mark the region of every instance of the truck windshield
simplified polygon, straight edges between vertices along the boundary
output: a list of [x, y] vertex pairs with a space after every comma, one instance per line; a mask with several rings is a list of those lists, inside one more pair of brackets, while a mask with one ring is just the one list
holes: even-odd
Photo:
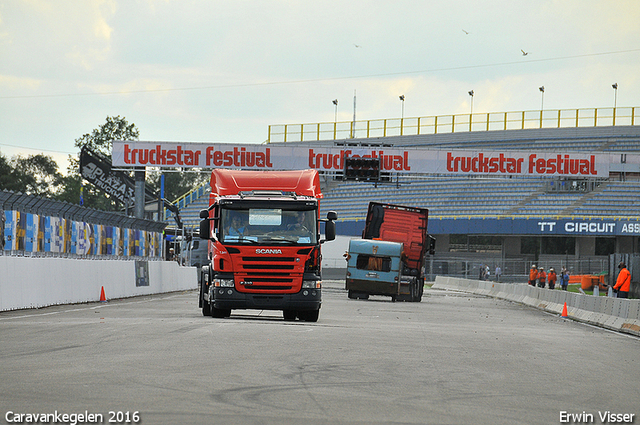
[[225, 242], [255, 244], [255, 243], [266, 244], [317, 244], [317, 225], [316, 210], [288, 210], [276, 208], [263, 208], [231, 209], [221, 208], [220, 228], [221, 240]]

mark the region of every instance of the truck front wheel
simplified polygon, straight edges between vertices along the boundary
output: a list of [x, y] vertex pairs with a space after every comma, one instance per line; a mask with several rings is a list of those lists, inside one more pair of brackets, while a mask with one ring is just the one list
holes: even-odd
[[212, 315], [210, 303], [208, 301], [204, 300], [202, 300], [202, 312], [204, 316], [210, 316]]
[[220, 309], [213, 307], [212, 308], [212, 313], [211, 315], [215, 318], [222, 318], [229, 317], [231, 314], [231, 309]]
[[283, 310], [283, 316], [285, 321], [295, 321], [298, 315], [298, 312], [294, 310]]
[[304, 321], [311, 322], [317, 322], [319, 317], [319, 311], [321, 310], [317, 309], [319, 310], [313, 310], [299, 311], [298, 314], [299, 319]]

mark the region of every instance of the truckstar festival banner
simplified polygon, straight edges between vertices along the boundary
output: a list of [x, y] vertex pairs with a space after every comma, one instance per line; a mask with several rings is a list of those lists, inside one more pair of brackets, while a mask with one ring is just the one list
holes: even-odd
[[234, 168], [268, 170], [316, 169], [320, 171], [343, 171], [345, 157], [380, 158], [381, 172], [410, 173], [500, 175], [515, 175], [530, 176], [555, 175], [571, 177], [609, 177], [610, 154], [574, 152], [542, 152], [499, 150], [491, 151], [455, 150], [432, 150], [421, 148], [351, 148], [306, 146], [298, 144], [292, 147], [279, 145], [183, 143], [137, 141], [114, 141], [112, 155], [113, 165], [119, 167], [137, 167]]

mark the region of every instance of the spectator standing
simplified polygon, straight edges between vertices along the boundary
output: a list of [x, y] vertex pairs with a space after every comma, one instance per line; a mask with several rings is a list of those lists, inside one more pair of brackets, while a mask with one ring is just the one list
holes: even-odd
[[502, 272], [502, 271], [499, 265], [496, 265], [495, 271], [496, 281], [497, 283], [498, 281], [499, 283]]
[[569, 275], [569, 274], [565, 267], [564, 266], [561, 270], [560, 279], [561, 289], [566, 291], [568, 289]]
[[613, 289], [617, 291], [617, 298], [628, 298], [628, 293], [630, 289], [630, 282], [631, 278], [630, 273], [626, 267], [625, 262], [620, 262], [618, 266], [620, 270], [616, 283]]
[[543, 267], [539, 267], [538, 272], [538, 285], [540, 288], [544, 288], [546, 285], [546, 274]]
[[549, 289], [554, 289], [555, 287], [556, 282], [557, 278], [557, 275], [553, 267], [551, 267], [547, 276], [548, 283], [549, 285]]
[[538, 274], [537, 269], [535, 265], [532, 265], [530, 270], [529, 277], [529, 285], [534, 286], [536, 285], [536, 282]]
[[4, 235], [5, 219], [6, 221], [4, 210], [0, 209], [0, 255], [2, 255], [4, 250], [5, 240]]

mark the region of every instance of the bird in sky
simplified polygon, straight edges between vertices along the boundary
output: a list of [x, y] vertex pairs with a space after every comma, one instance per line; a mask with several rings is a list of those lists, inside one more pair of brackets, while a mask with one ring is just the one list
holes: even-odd
[[463, 29], [461, 30], [467, 35], [469, 35], [469, 32]]
[[522, 55], [524, 56], [528, 55], [528, 52], [525, 52], [525, 51], [521, 49]]
[[356, 44], [354, 44], [355, 48], [360, 48], [363, 46]]

